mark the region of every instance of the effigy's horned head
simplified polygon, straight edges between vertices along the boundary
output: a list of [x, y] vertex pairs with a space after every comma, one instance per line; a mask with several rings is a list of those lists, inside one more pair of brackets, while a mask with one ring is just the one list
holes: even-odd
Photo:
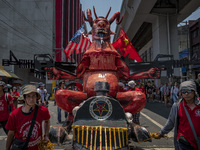
[[122, 22], [123, 16], [119, 22], [120, 17], [120, 13], [118, 12], [116, 12], [108, 21], [107, 18], [111, 10], [111, 6], [110, 8], [106, 16], [107, 17], [103, 17], [101, 16], [97, 17], [94, 6], [93, 7], [95, 18], [94, 22], [91, 14], [91, 10], [89, 9], [87, 9], [87, 17], [86, 19], [84, 12], [83, 14], [84, 20], [89, 22], [91, 27], [92, 27], [92, 30], [88, 33], [91, 34], [92, 34], [92, 40], [99, 40], [103, 41], [110, 40], [110, 35], [112, 34], [116, 34], [110, 30], [110, 26], [115, 19], [116, 19], [116, 24], [120, 24]]

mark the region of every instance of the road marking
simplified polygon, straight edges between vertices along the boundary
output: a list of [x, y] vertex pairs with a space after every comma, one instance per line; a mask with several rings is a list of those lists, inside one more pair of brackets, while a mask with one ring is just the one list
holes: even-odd
[[[150, 117], [145, 114], [141, 112], [140, 111], [141, 115], [142, 115], [148, 119], [149, 120], [156, 125], [161, 128], [165, 127], [163, 126], [154, 120], [150, 118]], [[173, 132], [169, 132], [168, 135], [169, 138], [174, 136], [174, 133]]]

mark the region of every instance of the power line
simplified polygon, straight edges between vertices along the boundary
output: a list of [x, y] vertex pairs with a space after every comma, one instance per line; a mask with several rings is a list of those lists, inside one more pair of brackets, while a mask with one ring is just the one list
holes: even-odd
[[[31, 52], [32, 51], [28, 52], [27, 51], [27, 50], [22, 51], [20, 50], [15, 49], [15, 51], [17, 51], [28, 54], [32, 53], [30, 54], [36, 54]], [[1, 34], [8, 35], [2, 32], [0, 32]], [[3, 28], [6, 29], [8, 32], [7, 28]], [[10, 38], [8, 39], [12, 39], [14, 38]], [[31, 48], [26, 47], [29, 49]], [[22, 37], [18, 36], [19, 37], [21, 38]]]
[[[18, 32], [26, 37], [31, 40], [40, 45], [46, 47], [44, 48], [52, 49], [47, 47], [46, 46], [39, 43], [34, 40], [26, 35], [25, 34], [23, 31], [20, 31], [12, 27], [8, 24], [2, 20], [0, 20], [1, 21], [5, 24], [7, 25], [17, 32]], [[16, 26], [18, 26], [14, 23], [8, 18], [3, 14], [0, 12], [0, 14], [6, 18], [7, 19], [9, 19], [7, 20], [11, 22]]]
[[[20, 31], [14, 28], [2, 20], [0, 20], [2, 22], [11, 28], [15, 31], [21, 34], [30, 40], [31, 40], [38, 44], [39, 45], [45, 47], [43, 48], [52, 49], [47, 47], [46, 46], [42, 45], [39, 43], [35, 41], [29, 37], [24, 34]], [[8, 31], [9, 31], [9, 30], [8, 29]]]
[[[31, 43], [22, 37], [18, 35], [20, 34], [16, 34], [16, 33], [11, 31], [5, 27], [3, 28], [5, 29], [9, 32], [14, 34], [18, 37], [28, 42], [29, 43]], [[35, 45], [33, 45], [39, 49], [44, 50], [42, 48]], [[22, 35], [23, 35], [23, 34], [22, 33]]]
[[46, 36], [46, 35], [51, 36], [49, 34], [41, 30], [34, 24], [28, 19], [18, 11], [14, 8], [16, 7], [13, 7], [10, 3], [5, 0], [2, 1], [7, 5], [7, 6], [21, 17], [28, 23], [32, 26], [44, 36], [48, 39], [48, 40], [53, 41]]
[[35, 0], [34, 1], [37, 7], [40, 11], [42, 15], [42, 16], [44, 19], [48, 27], [49, 27], [52, 32], [53, 32], [52, 28], [49, 26], [48, 25], [49, 25], [45, 17], [40, 8]]

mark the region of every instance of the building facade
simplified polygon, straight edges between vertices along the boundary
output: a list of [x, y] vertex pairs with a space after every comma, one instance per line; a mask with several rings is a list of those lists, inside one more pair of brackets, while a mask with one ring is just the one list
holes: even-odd
[[[2, 0], [0, 3], [0, 31], [1, 35], [0, 40], [0, 50], [1, 54], [0, 57], [0, 69], [16, 74], [21, 80], [22, 78], [21, 84], [25, 84], [30, 83], [36, 84], [41, 81], [46, 83], [48, 91], [52, 91], [52, 81], [47, 80], [45, 75], [41, 76], [34, 73], [34, 68], [26, 67], [21, 67], [20, 65], [16, 65], [2, 66], [3, 59], [7, 59], [10, 60], [10, 50], [12, 51], [17, 60], [24, 60], [24, 62], [34, 60], [34, 54], [49, 54], [53, 57], [54, 61], [67, 61], [65, 55], [63, 51], [66, 46], [74, 34], [80, 27], [83, 24], [82, 7], [79, 0], [44, 0], [40, 1], [30, 0], [26, 1], [22, 0], [15, 1], [11, 0]], [[14, 81], [9, 78], [3, 77], [3, 80], [9, 81], [11, 85]], [[77, 59], [73, 54], [72, 61]]]
[[[190, 59], [193, 60], [198, 60], [199, 62], [200, 58], [200, 18], [196, 20], [193, 20], [189, 21], [189, 34], [190, 42], [191, 54]], [[191, 66], [191, 72], [193, 77], [196, 78], [197, 76], [200, 72], [200, 65], [195, 65]]]

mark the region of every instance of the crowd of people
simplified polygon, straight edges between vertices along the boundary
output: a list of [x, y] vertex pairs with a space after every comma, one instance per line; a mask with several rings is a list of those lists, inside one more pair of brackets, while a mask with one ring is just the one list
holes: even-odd
[[[162, 84], [157, 89], [154, 85], [153, 86], [149, 80], [143, 88], [141, 88], [141, 83], [138, 84], [138, 87], [134, 81], [129, 81], [126, 88], [125, 86], [123, 90], [133, 90], [137, 91], [140, 88], [141, 91], [145, 91], [146, 96], [150, 103], [154, 101], [157, 94], [159, 102], [163, 102], [167, 108], [169, 101], [172, 105], [172, 107], [167, 121], [164, 127], [157, 134], [157, 138], [159, 139], [170, 132], [174, 128], [174, 145], [176, 150], [200, 150], [200, 127], [199, 129], [200, 121], [200, 100], [199, 96], [200, 90], [200, 75], [199, 73], [196, 81], [192, 80], [193, 79], [186, 81], [182, 82], [179, 87], [177, 82], [171, 83], [173, 82]], [[139, 112], [133, 115], [133, 123], [139, 124]], [[122, 87], [123, 83], [120, 83], [121, 88]], [[119, 90], [122, 91], [122, 89]]]
[[[5, 90], [6, 85], [4, 81], [0, 81], [0, 124], [4, 131], [7, 135], [6, 149], [8, 150], [12, 149], [13, 150], [18, 148], [18, 146], [27, 147], [31, 150], [32, 149], [37, 150], [38, 148], [37, 143], [43, 139], [47, 142], [49, 139], [50, 117], [48, 106], [48, 100], [46, 97], [48, 94], [44, 84], [41, 81], [37, 86], [31, 85], [25, 85], [21, 88], [21, 92], [18, 92], [16, 87], [13, 87], [11, 91]], [[137, 83], [132, 80], [127, 83], [119, 82], [119, 92], [132, 91], [140, 91], [144, 93], [147, 98], [147, 102], [152, 103], [156, 100], [159, 102], [164, 103], [167, 108], [169, 102], [172, 105], [170, 114], [165, 126], [158, 134], [158, 138], [162, 137], [166, 134], [170, 132], [175, 127], [174, 136], [175, 149], [198, 149], [198, 145], [200, 137], [200, 131], [198, 127], [200, 123], [200, 104], [198, 95], [200, 82], [200, 73], [199, 77], [196, 81], [190, 80], [183, 82], [179, 86], [177, 82], [161, 84], [160, 87], [156, 87], [153, 83], [149, 81], [143, 85], [141, 82]], [[55, 95], [58, 90], [70, 88], [65, 86], [65, 81], [60, 81], [57, 87], [53, 91]], [[140, 123], [139, 116], [140, 118], [140, 112], [136, 112], [138, 113], [132, 114], [134, 123], [139, 125]], [[58, 119], [57, 123], [60, 124], [61, 122], [61, 109], [57, 106]], [[22, 100], [24, 103], [22, 106], [18, 107], [18, 100]], [[70, 115], [65, 111], [65, 118]], [[44, 125], [42, 129], [42, 123], [44, 120]]]
[[[146, 94], [147, 102], [153, 102], [157, 101], [165, 104], [166, 107], [168, 107], [168, 104], [171, 103], [171, 105], [178, 100], [180, 96], [179, 95], [179, 86], [178, 82], [173, 82], [162, 84], [161, 82], [161, 85], [156, 87], [154, 84], [154, 82], [149, 81], [145, 83], [138, 82], [138, 83], [132, 80], [130, 83], [133, 82], [135, 83], [134, 87], [136, 91], [139, 90]], [[128, 83], [124, 83], [120, 82], [119, 85], [119, 91], [122, 92], [128, 91], [132, 88], [129, 85], [129, 81]]]

